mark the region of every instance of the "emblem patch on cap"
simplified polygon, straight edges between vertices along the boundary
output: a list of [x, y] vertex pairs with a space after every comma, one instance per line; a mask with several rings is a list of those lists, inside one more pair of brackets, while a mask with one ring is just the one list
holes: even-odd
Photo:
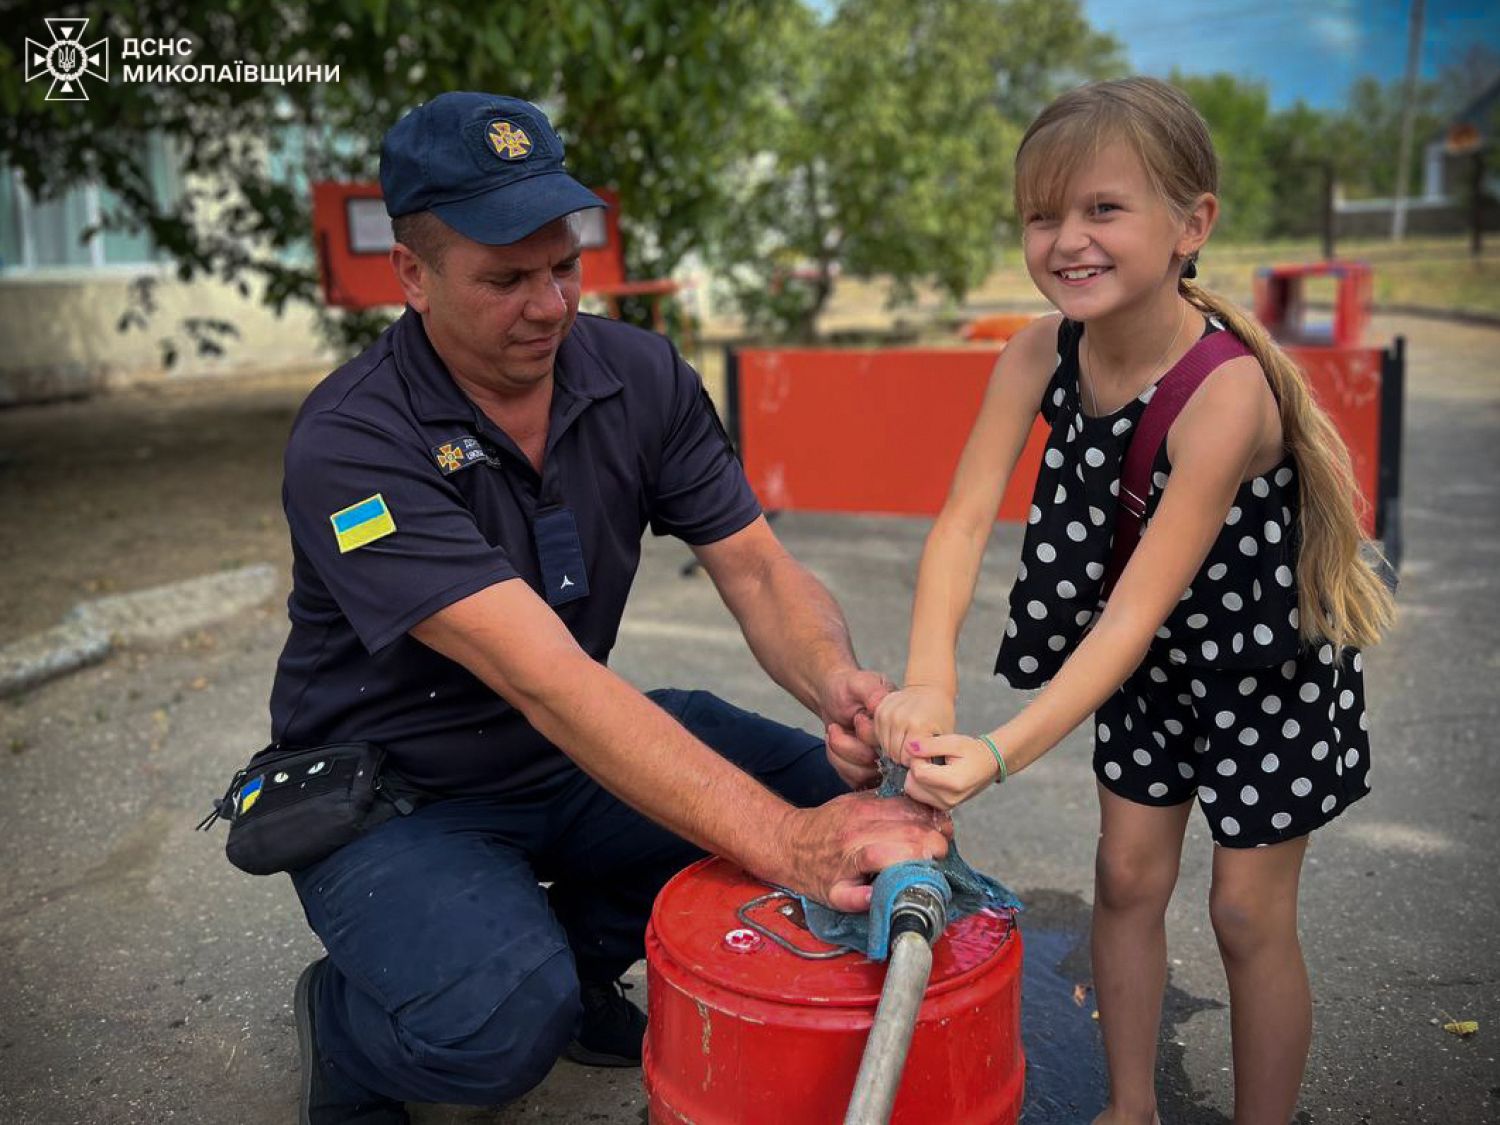
[[486, 456], [480, 441], [472, 436], [462, 436], [443, 443], [431, 449], [439, 468], [445, 476], [453, 473], [474, 463], [486, 460]]
[[525, 159], [533, 147], [531, 139], [526, 132], [508, 120], [498, 119], [490, 121], [486, 139], [491, 148], [502, 160], [517, 161]]

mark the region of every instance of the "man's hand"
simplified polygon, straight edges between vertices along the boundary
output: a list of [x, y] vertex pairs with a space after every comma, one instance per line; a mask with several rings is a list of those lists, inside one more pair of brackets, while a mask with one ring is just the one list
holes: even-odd
[[886, 695], [881, 701], [875, 713], [875, 732], [878, 743], [892, 759], [903, 765], [910, 765], [908, 746], [912, 741], [953, 732], [955, 723], [954, 700], [950, 694], [938, 688], [921, 685], [913, 685]]
[[849, 794], [815, 808], [794, 810], [788, 822], [791, 837], [786, 841], [792, 874], [787, 886], [842, 911], [867, 911], [871, 898], [870, 880], [888, 866], [905, 861], [938, 859], [946, 855], [953, 824], [948, 814], [900, 797], [879, 798], [869, 794]]
[[830, 676], [819, 695], [819, 711], [824, 723], [829, 760], [842, 779], [853, 789], [867, 788], [879, 782], [878, 749], [874, 734], [873, 719], [880, 701], [894, 688], [892, 682], [881, 673], [857, 668], [850, 668]]

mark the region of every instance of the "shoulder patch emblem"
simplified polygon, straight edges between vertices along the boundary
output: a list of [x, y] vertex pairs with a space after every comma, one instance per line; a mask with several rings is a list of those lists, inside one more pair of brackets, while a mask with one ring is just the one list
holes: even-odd
[[357, 503], [330, 515], [330, 520], [335, 533], [340, 553], [347, 553], [393, 533], [397, 530], [391, 513], [381, 494], [377, 493]]
[[431, 451], [439, 468], [445, 476], [453, 473], [474, 463], [487, 460], [482, 445], [478, 438], [470, 436], [462, 436], [432, 447]]
[[532, 148], [532, 142], [526, 132], [508, 120], [496, 119], [489, 123], [486, 139], [497, 156], [506, 161], [520, 161], [528, 156]]

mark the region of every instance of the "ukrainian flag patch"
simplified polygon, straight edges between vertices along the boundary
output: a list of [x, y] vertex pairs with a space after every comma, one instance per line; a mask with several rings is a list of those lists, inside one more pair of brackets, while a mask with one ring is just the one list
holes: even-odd
[[248, 812], [258, 799], [264, 786], [264, 776], [257, 776], [244, 784], [239, 793], [239, 804], [238, 815], [243, 815]]
[[381, 494], [377, 494], [332, 514], [330, 518], [341, 553], [347, 553], [397, 531], [392, 515]]

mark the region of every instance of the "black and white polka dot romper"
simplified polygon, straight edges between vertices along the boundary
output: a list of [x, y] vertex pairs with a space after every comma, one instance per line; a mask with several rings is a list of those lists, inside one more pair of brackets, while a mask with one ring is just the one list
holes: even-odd
[[[1301, 836], [1326, 823], [1368, 792], [1368, 742], [1360, 652], [1348, 647], [1338, 657], [1332, 644], [1303, 645], [1299, 638], [1295, 573], [1299, 499], [1296, 462], [1289, 456], [1267, 473], [1242, 483], [1217, 541], [1137, 669], [1095, 715], [1095, 772], [1106, 789], [1140, 804], [1171, 806], [1197, 797], [1217, 843], [1233, 847], [1260, 846]], [[1109, 562], [1124, 453], [1156, 386], [1111, 415], [1095, 418], [1084, 413], [1080, 399], [1078, 353], [1083, 325], [1063, 320], [1058, 333], [1059, 364], [1044, 396], [1042, 412], [1051, 429], [1034, 493], [1006, 630], [994, 670], [1015, 688], [1037, 688], [1049, 681], [1097, 617], [1105, 565]], [[1164, 442], [1156, 460], [1145, 510], [1148, 525], [1172, 471]]]

